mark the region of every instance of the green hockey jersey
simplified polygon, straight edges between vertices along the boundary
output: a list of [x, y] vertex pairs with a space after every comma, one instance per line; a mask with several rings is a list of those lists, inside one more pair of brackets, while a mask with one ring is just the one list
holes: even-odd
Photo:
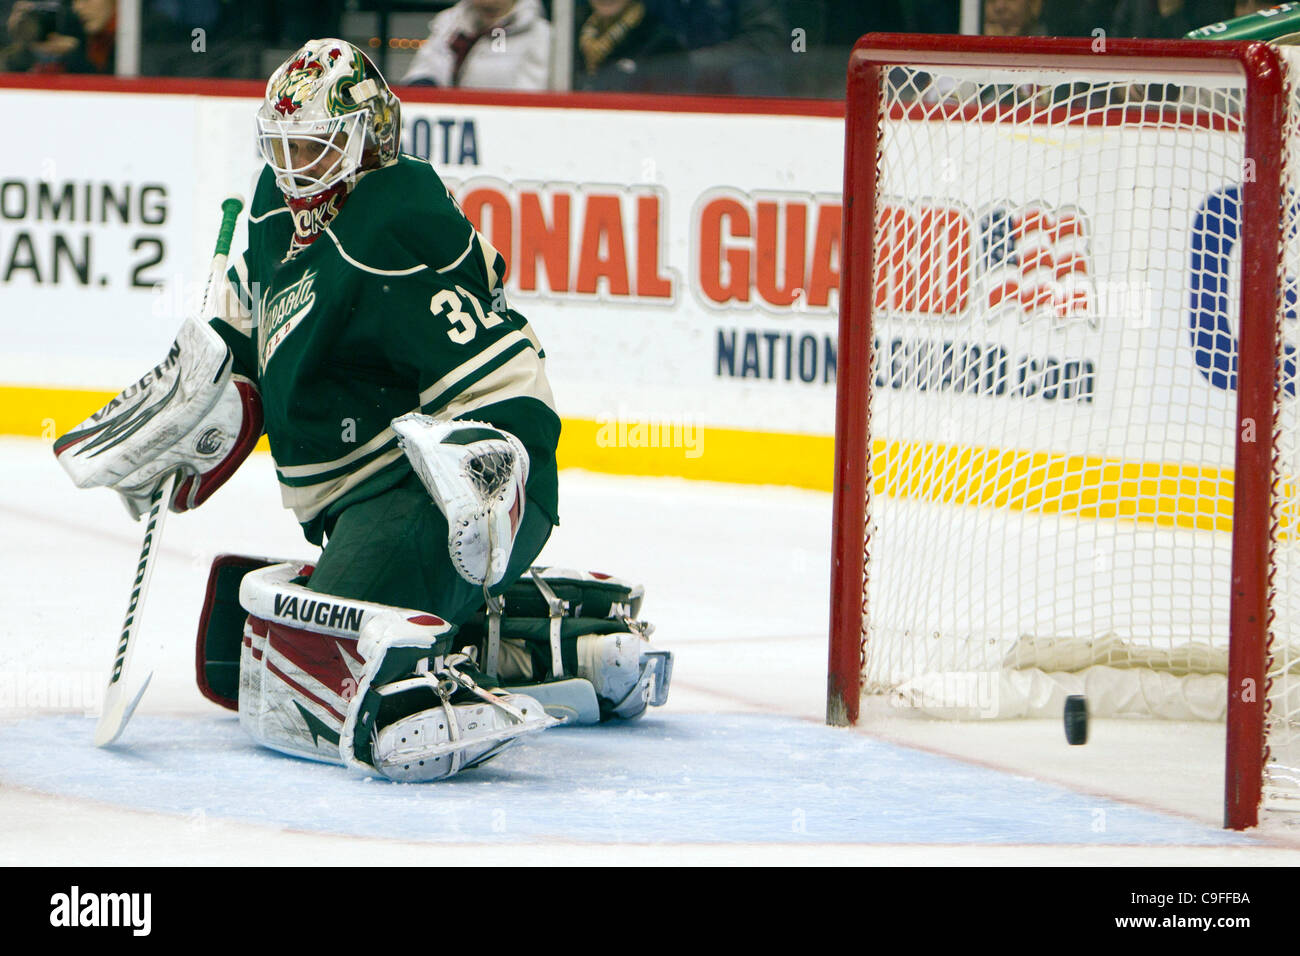
[[233, 351], [236, 371], [257, 382], [264, 407], [265, 425], [285, 505], [294, 511], [308, 539], [319, 545], [344, 507], [391, 489], [412, 473], [389, 422], [407, 412], [489, 422], [518, 436], [530, 455], [528, 498], [555, 522], [558, 508], [554, 458], [560, 427], [544, 368], [544, 351], [524, 317], [505, 304], [503, 259], [471, 225], [429, 163], [402, 155], [394, 164], [363, 174], [334, 218], [315, 241], [288, 256], [294, 231], [290, 212], [268, 167], [260, 176], [249, 211], [248, 250], [229, 269], [230, 288], [211, 323]]

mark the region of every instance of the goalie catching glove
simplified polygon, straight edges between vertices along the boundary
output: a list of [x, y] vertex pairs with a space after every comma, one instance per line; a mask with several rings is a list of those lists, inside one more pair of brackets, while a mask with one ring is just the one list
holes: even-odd
[[120, 494], [134, 520], [148, 510], [152, 490], [171, 472], [181, 476], [169, 504], [172, 511], [181, 512], [202, 504], [243, 462], [262, 433], [263, 415], [259, 394], [250, 379], [232, 373], [230, 351], [219, 335], [204, 322], [189, 318], [181, 328], [165, 360], [54, 444], [55, 454], [78, 488], [108, 486]]
[[525, 508], [525, 487], [529, 471], [528, 453], [517, 437], [492, 425], [470, 421], [442, 421], [414, 412], [395, 419], [392, 424], [411, 466], [448, 521], [448, 549], [456, 570], [467, 582], [493, 587], [503, 579]]

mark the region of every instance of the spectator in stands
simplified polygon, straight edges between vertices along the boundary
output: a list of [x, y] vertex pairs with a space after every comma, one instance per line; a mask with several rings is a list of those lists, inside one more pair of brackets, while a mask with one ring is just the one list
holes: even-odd
[[1240, 17], [1255, 13], [1268, 8], [1276, 4], [1277, 0], [1235, 0], [1233, 17]]
[[1150, 38], [1177, 38], [1196, 28], [1232, 18], [1235, 0], [1118, 0], [1112, 28], [1117, 35]]
[[785, 92], [783, 77], [785, 62], [792, 55], [791, 38], [778, 0], [644, 0], [648, 12], [654, 14], [675, 36], [688, 53], [690, 92], [758, 96], [778, 96]]
[[1042, 0], [984, 0], [983, 9], [983, 34], [990, 36], [1040, 36], [1047, 34], [1041, 21], [1042, 7]]
[[12, 8], [6, 24], [11, 44], [0, 53], [0, 68], [11, 71], [54, 73], [113, 73], [115, 69], [116, 0], [72, 0], [75, 19], [67, 18], [60, 3], [37, 0], [18, 0]]
[[[1040, 99], [1042, 91], [1034, 86], [994, 85], [982, 86], [969, 82], [955, 82], [950, 75], [931, 77], [919, 73], [913, 83], [924, 102], [931, 103], [945, 102], [953, 104], [976, 102], [976, 97], [981, 104], [1004, 103], [1008, 104]], [[1046, 35], [1040, 20], [1043, 0], [984, 0], [982, 31], [987, 36], [1035, 36]]]
[[[866, 8], [886, 18], [886, 22], [872, 28], [898, 32], [931, 33], [959, 33], [960, 3], [954, 3], [949, 0], [891, 0], [882, 2], [871, 5]], [[858, 30], [859, 36], [866, 31]]]
[[266, 79], [262, 53], [269, 47], [295, 47], [305, 36], [339, 36], [340, 15], [330, 9], [340, 7], [343, 0], [328, 0], [315, 6], [312, 30], [303, 26], [305, 18], [288, 19], [298, 4], [268, 4], [255, 0], [141, 0], [140, 71], [144, 76], [192, 76]]
[[62, 60], [73, 48], [69, 41], [75, 42], [75, 23], [62, 9], [59, 3], [18, 0], [13, 5], [6, 20], [7, 43], [0, 51], [0, 70], [8, 72], [62, 72]]
[[1046, 36], [1096, 36], [1095, 31], [1100, 30], [1111, 34], [1115, 4], [1114, 0], [1045, 0], [1043, 11], [1043, 20]]
[[540, 0], [460, 0], [454, 6], [440, 13], [430, 21], [430, 36], [421, 46], [402, 82], [408, 84], [491, 89], [542, 90], [548, 88], [551, 54], [551, 25], [546, 19]]
[[114, 73], [116, 64], [115, 49], [117, 23], [115, 0], [72, 0], [73, 9], [81, 23], [84, 41], [79, 49], [74, 51], [69, 64], [69, 72]]
[[652, 13], [648, 12], [643, 0], [589, 0], [589, 16], [580, 17], [573, 89], [628, 92], [666, 92], [678, 90], [684, 66], [683, 47], [673, 33]]

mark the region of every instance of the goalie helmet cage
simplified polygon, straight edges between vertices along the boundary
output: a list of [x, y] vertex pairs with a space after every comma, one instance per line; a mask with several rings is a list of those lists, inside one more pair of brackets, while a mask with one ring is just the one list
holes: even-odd
[[1260, 43], [868, 34], [854, 48], [848, 74], [827, 722], [854, 725], [863, 694], [942, 716], [1060, 716], [1065, 693], [1087, 693], [1093, 712], [1227, 720], [1225, 826], [1255, 826], [1260, 806], [1296, 804], [1298, 761], [1288, 755], [1296, 712], [1291, 681], [1296, 515], [1295, 289], [1297, 232], [1287, 178], [1296, 117], [1287, 51]]

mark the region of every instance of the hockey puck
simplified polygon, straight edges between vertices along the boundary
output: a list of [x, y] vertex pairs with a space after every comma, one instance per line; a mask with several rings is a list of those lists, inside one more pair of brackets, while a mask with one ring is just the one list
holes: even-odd
[[1086, 697], [1079, 695], [1073, 695], [1066, 698], [1064, 709], [1064, 725], [1067, 742], [1071, 745], [1081, 745], [1086, 744], [1088, 737], [1088, 714]]

